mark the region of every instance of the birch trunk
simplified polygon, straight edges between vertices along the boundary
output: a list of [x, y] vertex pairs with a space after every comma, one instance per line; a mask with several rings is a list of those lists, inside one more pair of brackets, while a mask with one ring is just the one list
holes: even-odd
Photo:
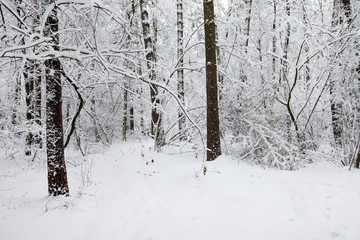
[[[177, 49], [178, 65], [177, 76], [178, 82], [177, 87], [178, 93], [178, 97], [183, 105], [185, 105], [184, 80], [184, 71], [183, 67], [184, 63], [183, 56], [184, 52], [183, 47], [183, 13], [183, 0], [177, 0]], [[178, 112], [178, 122], [179, 126], [180, 138], [182, 140], [186, 140], [186, 138], [183, 132], [185, 129], [185, 117], [181, 109], [179, 109]]]

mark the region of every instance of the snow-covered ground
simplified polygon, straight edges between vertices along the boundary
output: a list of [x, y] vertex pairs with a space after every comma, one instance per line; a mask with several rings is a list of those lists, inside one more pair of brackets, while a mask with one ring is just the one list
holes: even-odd
[[164, 153], [155, 153], [138, 143], [118, 143], [100, 153], [86, 156], [86, 162], [82, 163], [81, 156], [76, 152], [67, 152], [69, 182], [71, 197], [50, 198], [47, 196], [46, 163], [38, 161], [30, 164], [24, 160], [0, 157], [0, 240], [46, 239], [87, 240], [216, 240], [306, 240], [314, 239], [322, 240], [337, 239], [360, 240], [360, 171], [354, 170], [350, 172], [345, 168], [339, 168], [323, 162], [317, 162], [297, 171], [281, 171], [274, 169], [265, 169], [236, 161], [224, 156], [209, 164], [206, 176], [199, 174], [203, 157], [195, 158], [195, 152], [179, 153], [180, 149], [172, 148], [165, 149]]

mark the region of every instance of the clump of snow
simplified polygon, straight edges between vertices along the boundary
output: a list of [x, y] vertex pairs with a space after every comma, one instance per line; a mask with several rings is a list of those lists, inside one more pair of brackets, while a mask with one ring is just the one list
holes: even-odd
[[360, 170], [351, 171], [320, 161], [296, 171], [280, 171], [276, 169], [265, 169], [222, 156], [215, 161], [207, 163], [207, 176], [198, 175], [202, 162], [197, 153], [172, 147], [165, 148], [163, 153], [158, 153], [151, 150], [152, 142], [138, 143], [116, 143], [105, 151], [87, 155], [84, 159], [78, 152], [68, 151], [66, 155], [71, 197], [51, 198], [47, 196], [46, 165], [40, 154], [35, 163], [28, 163], [17, 155], [16, 159], [0, 157], [0, 239], [9, 240], [31, 239], [38, 240], [47, 239], [88, 240], [109, 239], [154, 240], [183, 239], [189, 240], [204, 239], [210, 240], [227, 239], [268, 240], [294, 240], [315, 239], [322, 240], [337, 239], [356, 240], [360, 239], [360, 229], [358, 225], [360, 221]]

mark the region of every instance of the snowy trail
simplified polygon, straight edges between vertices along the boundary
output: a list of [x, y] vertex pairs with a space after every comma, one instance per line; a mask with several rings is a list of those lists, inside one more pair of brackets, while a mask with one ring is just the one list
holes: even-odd
[[[50, 199], [46, 196], [46, 169], [37, 167], [21, 170], [18, 165], [2, 160], [0, 183], [0, 240], [37, 239], [77, 239], [96, 240], [100, 239], [159, 240], [225, 239], [269, 240], [306, 240], [310, 239], [319, 240], [337, 239], [360, 240], [360, 187], [360, 171], [349, 172], [344, 168], [337, 168], [327, 165], [313, 165], [295, 172], [262, 169], [224, 157], [208, 164], [207, 176], [194, 177], [201, 165], [201, 160], [195, 158], [193, 153], [171, 155], [142, 150], [139, 144], [118, 144], [101, 154], [88, 155], [87, 160], [92, 164], [91, 185], [81, 189], [82, 176], [80, 167], [68, 167], [72, 197], [68, 198]], [[75, 159], [76, 155], [72, 153], [68, 159]]]

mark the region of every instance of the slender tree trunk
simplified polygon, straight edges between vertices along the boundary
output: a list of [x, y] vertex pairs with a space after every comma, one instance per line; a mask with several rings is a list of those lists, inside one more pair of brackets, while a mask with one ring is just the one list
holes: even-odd
[[33, 103], [32, 101], [33, 107], [33, 113], [34, 123], [37, 127], [37, 129], [33, 136], [34, 145], [39, 148], [42, 148], [42, 140], [41, 133], [39, 130], [42, 124], [41, 117], [41, 101], [42, 97], [41, 90], [41, 66], [38, 61], [35, 60], [32, 64], [33, 68], [33, 99], [32, 97]]
[[205, 41], [206, 65], [206, 83], [207, 105], [207, 161], [211, 161], [216, 159], [217, 157], [221, 155], [220, 130], [219, 125], [219, 118], [218, 97], [217, 74], [216, 51], [216, 36], [214, 16], [214, 4], [213, 0], [204, 0], [204, 19]]
[[[33, 138], [32, 128], [34, 116], [34, 107], [32, 98], [33, 98], [34, 87], [33, 74], [33, 68], [32, 63], [34, 62], [26, 59], [25, 62], [23, 72], [24, 81], [25, 89], [25, 94], [26, 114], [26, 118], [27, 132], [25, 140], [25, 154], [26, 156], [30, 156], [32, 152], [32, 148]], [[22, 8], [22, 0], [17, 0], [14, 2], [18, 5], [17, 6], [16, 10], [18, 15], [21, 16], [25, 15], [24, 11]], [[21, 40], [21, 44], [24, 45], [25, 41], [23, 37]], [[21, 29], [22, 28], [22, 24], [20, 22], [17, 26]], [[22, 50], [22, 54], [26, 54], [26, 50]]]
[[[134, 132], [135, 127], [134, 127], [135, 125], [134, 120], [135, 122], [134, 109], [134, 99], [132, 96], [131, 98], [129, 112], [129, 127], [130, 131]], [[131, 2], [132, 8], [132, 14], [133, 18], [134, 18], [136, 10], [135, 1], [136, 0], [132, 0]], [[137, 68], [136, 64], [132, 67], [134, 67], [134, 72], [138, 71], [137, 70], [136, 68]], [[131, 26], [133, 23], [133, 21], [131, 21]], [[135, 23], [137, 26], [137, 21]]]
[[[62, 69], [60, 60], [57, 58], [45, 60], [46, 74], [46, 134], [48, 177], [48, 191], [50, 196], [69, 195], [69, 190], [68, 185], [63, 143], [64, 139], [63, 134], [62, 109], [62, 88], [61, 73]], [[59, 22], [56, 9], [55, 7], [50, 13], [45, 22], [44, 35], [52, 39], [54, 51], [59, 51], [59, 41], [58, 28]], [[54, 2], [54, 0], [43, 0], [43, 5], [44, 9]]]
[[[25, 81], [25, 97], [27, 110], [26, 114], [27, 122], [29, 129], [26, 138], [25, 155], [31, 155], [31, 151], [32, 145], [41, 148], [42, 144], [41, 132], [38, 131], [41, 125], [41, 66], [38, 60], [29, 60], [27, 59], [25, 63], [23, 76]], [[32, 32], [35, 32], [35, 29], [39, 26], [40, 22], [40, 14], [39, 12], [40, 8], [38, 0], [31, 0], [32, 7], [28, 14], [30, 16], [28, 22]], [[15, 2], [18, 3], [17, 12], [20, 16], [24, 14], [23, 9], [19, 8], [22, 2], [23, 1], [19, 0]], [[24, 39], [22, 39], [22, 44], [25, 44]], [[19, 28], [22, 28], [22, 24], [19, 24]], [[37, 50], [35, 46], [33, 50], [34, 52]], [[34, 126], [36, 126], [36, 132], [34, 132]], [[23, 50], [23, 53], [26, 53], [26, 50]]]
[[277, 74], [276, 73], [276, 58], [274, 57], [276, 54], [277, 49], [276, 46], [276, 40], [277, 40], [276, 36], [276, 32], [277, 14], [277, 7], [276, 2], [277, 1], [273, 0], [274, 16], [272, 29], [273, 33], [272, 46], [272, 51], [274, 55], [272, 58], [272, 64], [273, 76], [273, 80], [275, 80]]
[[[332, 120], [333, 134], [334, 142], [336, 147], [341, 147], [342, 145], [342, 127], [341, 120], [342, 104], [336, 101], [335, 96], [335, 85], [334, 81], [331, 81], [330, 87], [331, 103], [331, 114]], [[341, 22], [340, 13], [341, 10], [340, 3], [341, 0], [334, 0], [333, 6], [332, 27], [335, 29], [339, 24]]]
[[360, 149], [358, 149], [358, 151], [355, 162], [355, 168], [359, 169], [360, 167]]
[[[184, 29], [183, 20], [183, 0], [177, 0], [177, 49], [178, 65], [177, 76], [178, 82], [177, 86], [178, 92], [178, 97], [183, 105], [185, 105], [185, 101], [184, 80], [184, 71], [183, 67], [184, 63], [183, 56], [184, 51], [183, 48], [183, 33]], [[185, 129], [185, 123], [186, 125], [185, 117], [182, 110], [180, 108], [178, 111], [178, 117], [180, 137], [181, 140], [186, 140], [186, 136], [183, 132]]]
[[128, 91], [126, 90], [128, 86], [129, 85], [125, 84], [124, 97], [123, 115], [123, 119], [122, 134], [123, 141], [126, 141], [127, 139], [127, 122], [128, 116], [127, 118], [128, 110]]
[[[342, 147], [343, 128], [342, 125], [342, 103], [336, 100], [335, 93], [336, 95], [336, 87], [337, 83], [333, 80], [330, 85], [331, 105], [331, 111], [333, 131], [334, 142], [336, 147]], [[332, 26], [336, 32], [336, 27], [346, 22], [350, 22], [351, 8], [350, 4], [350, 0], [334, 0], [333, 7]]]
[[[308, 60], [305, 64], [304, 78], [306, 87], [306, 97], [308, 97], [309, 92], [310, 76], [310, 60]], [[306, 5], [306, 0], [302, 0], [303, 21], [303, 23], [306, 29], [307, 28], [309, 27], [309, 23], [307, 17], [307, 13], [305, 7], [307, 4]], [[309, 53], [309, 44], [306, 42], [304, 45], [304, 51], [306, 57]], [[307, 29], [304, 30], [305, 34], [305, 39], [309, 38], [308, 37]]]
[[247, 55], [248, 51], [250, 36], [250, 30], [251, 22], [252, 4], [252, 0], [245, 0], [245, 4], [248, 12], [247, 11], [247, 16], [245, 20], [246, 30], [246, 35], [245, 48], [245, 52]]
[[[156, 81], [156, 74], [155, 69], [156, 61], [154, 41], [152, 33], [150, 26], [150, 20], [148, 7], [148, 3], [144, 0], [140, 0], [140, 4], [142, 24], [144, 42], [145, 48], [147, 53], [146, 54], [147, 66], [149, 70], [149, 79], [154, 82]], [[152, 104], [151, 123], [151, 135], [155, 137], [155, 147], [158, 151], [163, 143], [162, 118], [161, 113], [159, 108], [161, 104], [160, 100], [158, 96], [159, 92], [158, 86], [154, 84], [150, 84], [150, 95]]]
[[[21, 99], [21, 80], [23, 75], [25, 77], [23, 73], [19, 72], [18, 71], [15, 84], [14, 95], [14, 105], [12, 111], [12, 124], [16, 125], [18, 116], [17, 109], [20, 103]], [[16, 11], [19, 16], [23, 16], [24, 14], [20, 6], [22, 1], [20, 0], [15, 0], [16, 5], [17, 3]], [[1, 26], [2, 26], [0, 29], [6, 32], [4, 15], [1, 10]], [[18, 22], [18, 28], [22, 30], [23, 26], [22, 23]], [[20, 44], [25, 44], [24, 39], [22, 39]], [[23, 53], [26, 54], [26, 50], [22, 50]], [[25, 149], [25, 155], [29, 155], [26, 153], [27, 149]], [[0, 6], [0, 11], [1, 9], [1, 7]]]
[[[289, 19], [291, 14], [290, 9], [290, 0], [286, 0], [286, 13], [288, 17], [287, 18], [286, 23], [287, 27], [286, 28], [286, 32], [284, 44], [283, 57], [284, 60], [281, 61], [282, 70], [281, 79], [282, 83], [285, 88], [285, 94], [286, 98], [287, 98], [291, 97], [289, 95], [290, 89], [288, 89], [288, 62], [287, 64], [290, 40], [291, 28], [290, 23], [290, 19]], [[291, 127], [292, 117], [290, 116], [291, 112], [288, 107], [288, 110], [289, 115], [286, 116], [285, 123], [286, 121], [286, 129], [288, 137], [288, 140], [291, 141], [292, 139], [291, 131]]]
[[[131, 85], [130, 79], [125, 79], [124, 88], [124, 96], [123, 101], [124, 99], [123, 112], [123, 122], [122, 131], [123, 141], [127, 141], [128, 124], [128, 120], [129, 118], [130, 125], [129, 127], [132, 132], [134, 129], [134, 109], [132, 103], [129, 102], [129, 93], [128, 89], [130, 89]], [[130, 27], [133, 27], [133, 22], [136, 10], [135, 4], [135, 0], [131, 0], [131, 10], [128, 14], [128, 19], [130, 23]], [[131, 62], [127, 60], [125, 60], [125, 65], [134, 72], [136, 71], [136, 66]], [[130, 47], [131, 37], [129, 34], [127, 38], [128, 42], [127, 45], [128, 49]]]
[[28, 131], [26, 136], [25, 155], [30, 156], [32, 151], [31, 150], [32, 145], [33, 141], [33, 135], [31, 125], [32, 127], [34, 116], [33, 117], [34, 110], [33, 101], [32, 101], [34, 86], [34, 82], [31, 76], [32, 74], [31, 68], [32, 68], [31, 64], [29, 60], [27, 60], [25, 64], [24, 71], [23, 76], [24, 74], [25, 84], [25, 93], [26, 111], [26, 115], [27, 125]]
[[132, 104], [134, 103], [132, 103], [129, 110], [129, 127], [130, 131], [134, 131], [134, 124], [135, 126], [134, 121], [134, 108]]
[[17, 109], [19, 105], [20, 100], [21, 88], [21, 78], [19, 72], [18, 75], [16, 79], [14, 93], [14, 105], [12, 111], [12, 121], [11, 121], [13, 125], [16, 125], [18, 121], [17, 118]]
[[[38, 128], [39, 130], [42, 124], [41, 117], [41, 105], [42, 93], [41, 89], [42, 77], [41, 73], [42, 73], [41, 65], [40, 61], [36, 60], [32, 60], [31, 64], [33, 68], [32, 74], [33, 73], [34, 88], [33, 89], [33, 105], [34, 113], [33, 111], [34, 122], [37, 126], [37, 130]], [[34, 17], [33, 15], [33, 26], [35, 32], [36, 27], [40, 26], [41, 21], [40, 18], [40, 4], [39, 0], [33, 0], [35, 7], [35, 11], [36, 13]], [[36, 147], [41, 148], [42, 148], [42, 133], [38, 130], [34, 133], [34, 143]]]

